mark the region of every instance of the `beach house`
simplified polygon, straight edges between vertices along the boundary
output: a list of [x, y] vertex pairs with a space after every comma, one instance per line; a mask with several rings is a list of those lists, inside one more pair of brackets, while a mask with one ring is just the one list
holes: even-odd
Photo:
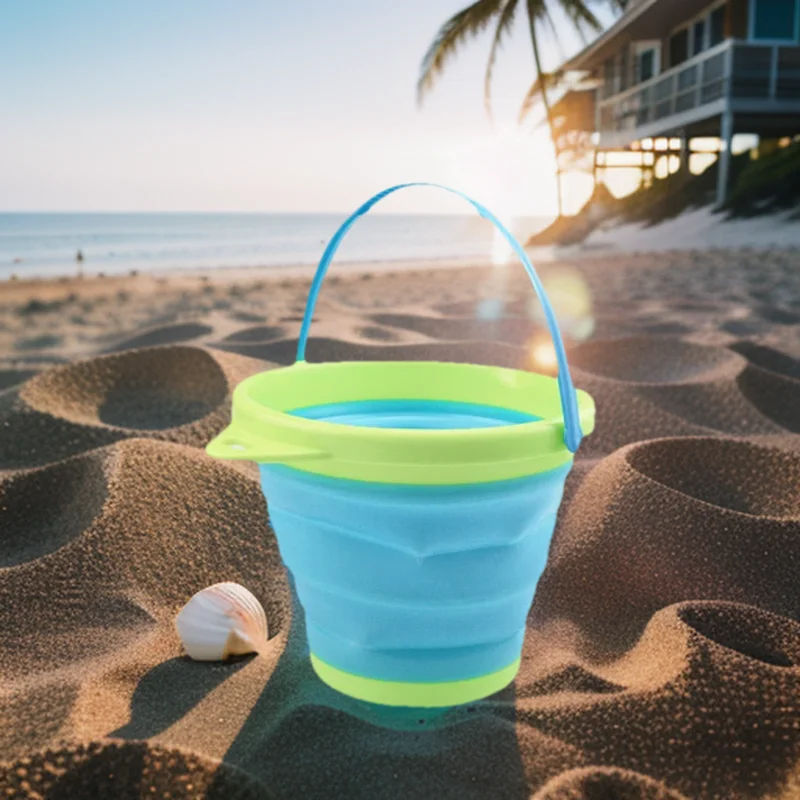
[[590, 125], [594, 127], [595, 164], [604, 165], [609, 151], [643, 154], [642, 165], [654, 163], [654, 140], [667, 141], [658, 148], [682, 156], [681, 163], [688, 163], [690, 143], [694, 137], [718, 137], [720, 142], [717, 199], [719, 204], [727, 197], [732, 136], [738, 133], [756, 134], [767, 141], [800, 134], [800, 0], [631, 0], [627, 10], [611, 27], [563, 66], [566, 72], [583, 77], [565, 101], [576, 101], [584, 108], [591, 97]]

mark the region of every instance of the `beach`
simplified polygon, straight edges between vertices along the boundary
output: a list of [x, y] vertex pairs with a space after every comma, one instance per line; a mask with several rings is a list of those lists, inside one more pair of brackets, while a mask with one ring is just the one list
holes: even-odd
[[[579, 800], [583, 798], [793, 798], [800, 790], [800, 250], [735, 248], [605, 253], [546, 262], [540, 270], [563, 325], [574, 382], [597, 401], [596, 430], [581, 445], [568, 481], [548, 561], [530, 613], [520, 672], [513, 685], [484, 701], [444, 711], [383, 709], [343, 697], [319, 682], [309, 664], [302, 613], [281, 560], [253, 464], [212, 460], [202, 449], [230, 420], [231, 393], [238, 383], [257, 372], [293, 363], [311, 271], [279, 268], [8, 281], [0, 289], [0, 794], [20, 798], [390, 798]], [[308, 361], [427, 360], [471, 362], [553, 373], [546, 334], [530, 284], [520, 265], [414, 263], [333, 269], [322, 289], [309, 341]], [[183, 654], [173, 618], [194, 592], [219, 581], [237, 581], [253, 591], [268, 613], [269, 641], [260, 654], [217, 663], [194, 663]]]

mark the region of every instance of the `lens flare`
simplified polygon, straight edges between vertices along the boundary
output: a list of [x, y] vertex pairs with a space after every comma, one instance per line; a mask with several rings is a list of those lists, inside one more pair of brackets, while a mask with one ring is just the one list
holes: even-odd
[[[588, 339], [594, 331], [595, 324], [591, 294], [587, 283], [579, 271], [566, 265], [561, 265], [542, 274], [542, 283], [553, 307], [564, 338], [576, 341], [582, 341]], [[544, 315], [537, 298], [532, 297], [528, 307], [530, 316], [538, 322], [544, 323]]]
[[479, 320], [484, 321], [492, 321], [500, 319], [503, 314], [505, 302], [502, 298], [494, 297], [496, 298], [487, 298], [478, 302], [476, 309], [476, 315]]
[[491, 262], [493, 266], [502, 266], [508, 263], [513, 253], [512, 249], [508, 242], [501, 232], [495, 228], [494, 230], [491, 254]]
[[548, 340], [537, 338], [529, 344], [529, 352], [531, 361], [534, 368], [546, 373], [553, 372], [557, 366], [557, 359], [554, 345]]

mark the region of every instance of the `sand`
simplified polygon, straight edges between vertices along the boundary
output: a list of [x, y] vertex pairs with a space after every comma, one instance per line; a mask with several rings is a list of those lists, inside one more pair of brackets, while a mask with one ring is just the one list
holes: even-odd
[[[593, 303], [590, 311], [569, 294], [557, 298], [576, 382], [598, 401], [597, 431], [584, 442], [568, 484], [548, 564], [531, 610], [521, 672], [513, 686], [482, 702], [443, 712], [384, 710], [341, 697], [316, 680], [308, 664], [302, 616], [283, 568], [252, 465], [214, 462], [201, 448], [229, 419], [231, 389], [247, 375], [292, 361], [309, 277], [250, 271], [231, 276], [147, 276], [6, 284], [0, 295], [0, 797], [42, 798], [502, 798], [569, 799], [790, 798], [800, 796], [800, 260], [798, 251], [713, 250], [624, 255], [545, 265], [548, 284], [569, 273]], [[545, 337], [521, 269], [516, 267], [337, 273], [322, 290], [308, 360], [417, 358], [468, 361], [547, 370]], [[267, 609], [271, 638], [261, 654], [218, 664], [195, 663], [183, 656], [172, 619], [192, 592], [223, 579], [242, 582]]]
[[749, 217], [735, 217], [715, 211], [711, 205], [687, 210], [674, 217], [652, 224], [611, 219], [589, 234], [583, 242], [563, 249], [563, 254], [582, 255], [596, 253], [645, 251], [650, 252], [720, 248], [796, 249], [800, 248], [800, 226], [796, 209]]

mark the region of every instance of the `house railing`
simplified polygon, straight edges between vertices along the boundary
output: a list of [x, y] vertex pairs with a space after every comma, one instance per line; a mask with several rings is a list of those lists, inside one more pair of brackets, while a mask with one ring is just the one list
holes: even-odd
[[724, 98], [743, 100], [800, 102], [800, 46], [764, 45], [729, 39], [648, 81], [598, 102], [598, 126], [601, 133], [628, 131], [706, 106]]

